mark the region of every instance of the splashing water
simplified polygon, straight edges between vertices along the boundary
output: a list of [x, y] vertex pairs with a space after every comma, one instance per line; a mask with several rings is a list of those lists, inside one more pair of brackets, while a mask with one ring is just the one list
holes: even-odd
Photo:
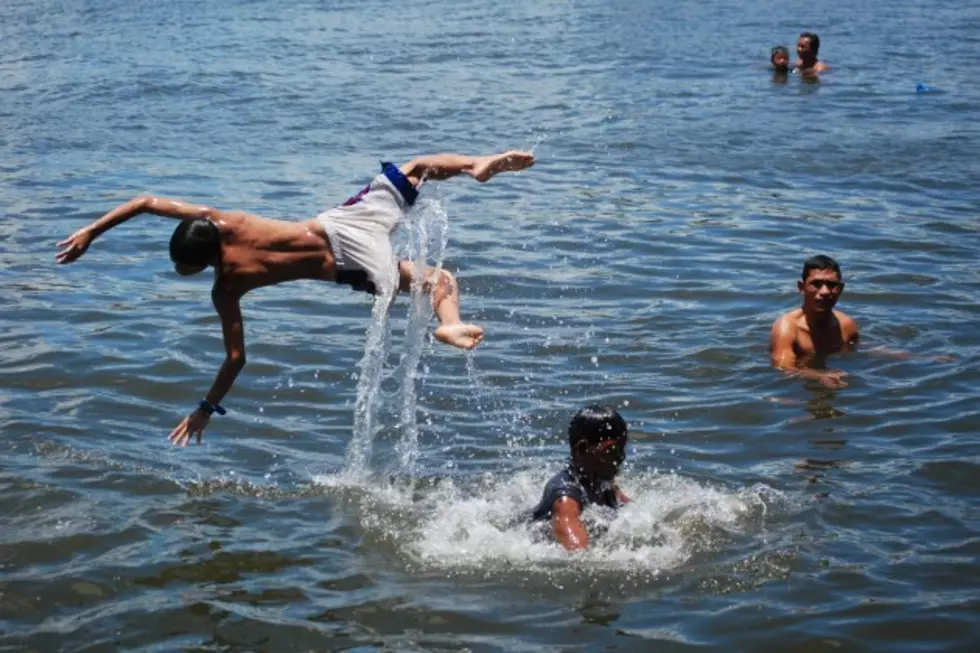
[[[395, 448], [401, 473], [412, 479], [416, 474], [415, 466], [418, 454], [418, 437], [416, 384], [423, 345], [432, 311], [430, 298], [424, 287], [427, 281], [441, 274], [443, 258], [448, 242], [448, 215], [442, 205], [434, 201], [423, 201], [415, 214], [419, 218], [413, 221], [409, 242], [409, 257], [413, 264], [413, 274], [411, 288], [411, 301], [404, 339], [404, 351], [401, 362], [401, 386], [399, 425], [402, 436]], [[426, 276], [427, 260], [434, 260], [432, 273]]]
[[[376, 297], [365, 339], [364, 355], [358, 365], [359, 373], [354, 412], [354, 430], [347, 454], [343, 478], [346, 483], [358, 483], [366, 480], [376, 437], [382, 428], [381, 409], [386, 398], [393, 397], [398, 405], [398, 429], [402, 435], [395, 447], [401, 474], [410, 478], [414, 475], [418, 449], [417, 398], [415, 389], [424, 341], [431, 315], [430, 299], [424, 288], [427, 261], [433, 260], [436, 275], [442, 268], [442, 262], [448, 239], [448, 214], [439, 202], [422, 199], [409, 214], [409, 241], [407, 245], [407, 258], [413, 262], [413, 277], [402, 353], [397, 368], [386, 370], [386, 363], [391, 352], [391, 331], [389, 310], [394, 298], [383, 295]], [[395, 378], [397, 387], [393, 393], [382, 393], [382, 382]]]
[[[426, 199], [409, 215], [410, 229], [402, 257], [413, 261], [413, 279], [402, 350], [396, 365], [390, 365], [391, 333], [389, 310], [392, 298], [380, 297], [375, 302], [359, 369], [353, 436], [343, 474], [313, 477], [314, 486], [329, 487], [356, 505], [360, 523], [372, 536], [396, 543], [412, 567], [493, 574], [516, 569], [553, 576], [567, 573], [612, 574], [647, 580], [694, 563], [699, 555], [717, 556], [741, 540], [756, 535], [798, 508], [785, 494], [761, 484], [738, 490], [677, 475], [646, 472], [625, 475], [620, 484], [634, 501], [616, 511], [589, 507], [582, 516], [593, 531], [600, 533], [587, 550], [570, 556], [550, 536], [547, 522], [532, 522], [527, 518], [555, 464], [487, 474], [477, 478], [420, 477], [418, 466], [419, 432], [416, 386], [432, 309], [428, 294], [424, 292], [426, 263], [432, 261], [435, 273], [441, 270], [448, 234], [448, 216], [440, 203]], [[489, 413], [511, 445], [508, 450], [522, 449], [521, 423], [527, 416], [507, 410], [494, 388], [483, 380], [472, 355], [467, 355], [466, 370], [481, 412]], [[397, 424], [394, 467], [385, 474], [371, 473], [371, 460], [376, 438], [385, 424]]]
[[[758, 535], [787, 523], [787, 517], [801, 509], [799, 501], [762, 483], [745, 488], [733, 488], [673, 474], [645, 472], [624, 475], [620, 484], [633, 501], [616, 511], [591, 507], [582, 514], [591, 531], [600, 533], [587, 550], [569, 555], [548, 534], [548, 522], [531, 522], [527, 517], [541, 495], [542, 489], [553, 468], [488, 474], [476, 479], [454, 478], [429, 479], [412, 494], [383, 483], [357, 495], [361, 525], [375, 536], [396, 543], [414, 566], [463, 572], [539, 571], [547, 573], [610, 574], [649, 578], [684, 567], [702, 556], [711, 557], [744, 546], [748, 539], [752, 556], [758, 552]], [[313, 482], [337, 488], [335, 479], [317, 476]]]
[[353, 434], [347, 452], [344, 476], [349, 481], [354, 482], [363, 478], [370, 461], [375, 437], [380, 428], [378, 424], [378, 401], [383, 374], [385, 361], [390, 343], [390, 331], [389, 308], [393, 298], [389, 295], [383, 294], [376, 297], [372, 309], [371, 319], [366, 333], [364, 354], [358, 364], [358, 381], [354, 412]]
[[488, 417], [491, 424], [487, 432], [506, 442], [505, 456], [509, 458], [516, 457], [524, 457], [530, 441], [534, 436], [530, 424], [530, 416], [523, 411], [507, 405], [496, 389], [484, 381], [483, 375], [477, 367], [474, 352], [469, 350], [466, 354], [466, 369], [475, 407], [481, 414]]

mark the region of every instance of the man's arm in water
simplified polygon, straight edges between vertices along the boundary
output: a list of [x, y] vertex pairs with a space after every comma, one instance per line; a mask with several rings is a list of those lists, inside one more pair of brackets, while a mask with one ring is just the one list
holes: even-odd
[[[943, 363], [956, 361], [955, 357], [947, 355], [935, 355], [914, 354], [909, 352], [877, 346], [869, 349], [861, 348], [865, 353], [879, 357], [895, 360], [919, 360]], [[850, 348], [856, 348], [860, 341], [859, 330], [855, 321], [847, 315], [839, 313], [842, 337]]]
[[186, 203], [168, 199], [149, 196], [141, 196], [117, 207], [89, 225], [77, 231], [56, 246], [65, 248], [56, 255], [56, 263], [71, 263], [83, 255], [93, 240], [110, 229], [140, 214], [145, 213], [182, 220], [215, 217], [222, 212], [211, 207]]
[[829, 388], [843, 387], [847, 385], [843, 378], [846, 374], [840, 371], [828, 370], [817, 370], [799, 367], [794, 347], [796, 336], [796, 326], [790, 317], [782, 316], [773, 324], [770, 341], [771, 362], [774, 367], [783, 371], [788, 375], [817, 381]]
[[[205, 399], [212, 405], [218, 404], [231, 388], [246, 362], [243, 322], [240, 306], [240, 296], [221, 292], [216, 289], [212, 291], [212, 299], [216, 310], [221, 320], [226, 357]], [[182, 421], [169, 435], [169, 440], [175, 445], [186, 446], [192, 436], [196, 436], [197, 442], [201, 442], [204, 429], [207, 425], [210, 417], [204, 410], [198, 408]]]
[[551, 522], [554, 535], [560, 544], [568, 551], [578, 550], [587, 548], [589, 544], [589, 538], [587, 530], [581, 520], [581, 507], [579, 503], [570, 497], [564, 496], [556, 500], [552, 508]]

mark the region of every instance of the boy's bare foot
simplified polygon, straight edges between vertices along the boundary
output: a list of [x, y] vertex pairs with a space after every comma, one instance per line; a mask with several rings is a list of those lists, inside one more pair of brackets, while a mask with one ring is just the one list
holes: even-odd
[[510, 172], [522, 170], [532, 166], [535, 162], [535, 157], [532, 153], [517, 151], [512, 151], [500, 154], [477, 157], [470, 173], [478, 182], [485, 182], [500, 172]]
[[435, 330], [433, 334], [435, 338], [444, 343], [449, 344], [462, 349], [472, 349], [482, 342], [483, 338], [483, 330], [476, 326], [459, 323], [450, 325], [441, 325]]

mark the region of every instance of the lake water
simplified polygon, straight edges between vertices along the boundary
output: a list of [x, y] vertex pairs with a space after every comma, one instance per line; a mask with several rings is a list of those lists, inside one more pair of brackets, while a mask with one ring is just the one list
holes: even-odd
[[[524, 2], [235, 1], [7, 0], [0, 29], [0, 423], [6, 447], [0, 468], [0, 650], [9, 651], [688, 651], [980, 651], [980, 436], [978, 307], [980, 98], [973, 64], [980, 54], [980, 5], [949, 0], [791, 2], [563, 0]], [[390, 332], [371, 316], [371, 300], [331, 284], [301, 283], [260, 290], [244, 302], [249, 362], [201, 445], [174, 450], [165, 437], [206, 392], [223, 357], [219, 327], [209, 303], [209, 276], [177, 278], [165, 253], [173, 222], [142, 216], [102, 237], [76, 265], [54, 266], [55, 242], [136, 194], [152, 193], [289, 219], [306, 219], [355, 193], [385, 161], [438, 151], [488, 152], [533, 148], [537, 167], [481, 185], [465, 178], [428, 186], [399, 247], [452, 269], [460, 281], [464, 317], [486, 328], [486, 343], [467, 354], [430, 342], [424, 299], [402, 296], [391, 311]], [[630, 423], [632, 439], [621, 485], [634, 497], [590, 551], [571, 557], [512, 518], [533, 505], [566, 454], [564, 429], [575, 410], [592, 401], [615, 406]], [[767, 365], [767, 334], [774, 317], [798, 304], [795, 283], [804, 259], [819, 252], [839, 259], [848, 285], [840, 306], [860, 323], [865, 350], [831, 362], [849, 373], [849, 386], [837, 392], [783, 377]], [[774, 83], [767, 68], [769, 48], [815, 29], [832, 72], [817, 83]], [[915, 354], [913, 359], [868, 353], [874, 346]], [[371, 337], [374, 365], [357, 366]]]

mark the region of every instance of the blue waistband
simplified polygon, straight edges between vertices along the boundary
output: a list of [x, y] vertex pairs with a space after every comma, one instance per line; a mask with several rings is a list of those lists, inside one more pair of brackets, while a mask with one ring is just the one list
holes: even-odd
[[398, 189], [408, 206], [413, 206], [418, 196], [418, 191], [401, 171], [392, 162], [381, 162], [382, 172], [392, 183]]

